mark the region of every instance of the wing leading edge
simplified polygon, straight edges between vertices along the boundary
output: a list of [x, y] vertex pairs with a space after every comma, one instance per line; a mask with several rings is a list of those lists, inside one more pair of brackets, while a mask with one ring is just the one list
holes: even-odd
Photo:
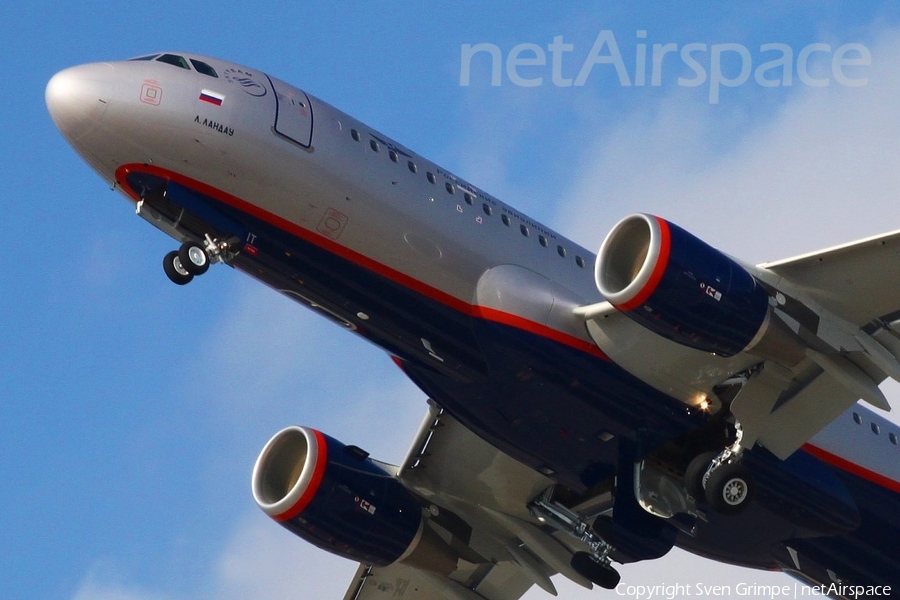
[[900, 230], [796, 257], [761, 264], [760, 267], [789, 283], [817, 301], [824, 307], [859, 326], [864, 326], [876, 319], [889, 322], [900, 318]]

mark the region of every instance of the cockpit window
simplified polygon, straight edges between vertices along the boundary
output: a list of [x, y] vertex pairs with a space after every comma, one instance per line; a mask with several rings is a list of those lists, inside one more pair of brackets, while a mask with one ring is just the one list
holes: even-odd
[[190, 59], [191, 64], [193, 65], [197, 72], [206, 75], [217, 78], [218, 76], [214, 68], [208, 64], [202, 61], [194, 59]]
[[189, 66], [187, 61], [181, 56], [170, 54], [164, 54], [155, 59], [158, 61], [173, 65], [185, 69], [190, 70], [190, 66]]
[[127, 60], [134, 61], [149, 61], [153, 60], [158, 56], [160, 55], [157, 54], [151, 54], [153, 55], [148, 55], [129, 59]]

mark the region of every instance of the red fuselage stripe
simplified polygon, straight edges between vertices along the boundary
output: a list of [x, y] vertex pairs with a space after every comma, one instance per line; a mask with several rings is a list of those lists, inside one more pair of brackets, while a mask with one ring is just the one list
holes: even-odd
[[323, 434], [316, 430], [312, 430], [315, 436], [317, 447], [317, 457], [313, 475], [307, 488], [295, 504], [283, 513], [271, 517], [276, 521], [281, 522], [289, 521], [299, 515], [309, 504], [314, 498], [318, 492], [326, 469], [328, 457], [327, 444]]
[[222, 202], [308, 242], [312, 243], [335, 255], [339, 256], [422, 295], [438, 302], [465, 315], [503, 323], [553, 340], [568, 346], [608, 360], [604, 353], [595, 345], [587, 341], [558, 331], [526, 319], [491, 309], [487, 309], [467, 303], [451, 295], [335, 242], [323, 236], [314, 233], [255, 205], [211, 186], [154, 165], [130, 164], [119, 167], [116, 172], [116, 178], [120, 188], [126, 191], [135, 202], [141, 200], [127, 184], [126, 177], [131, 172], [145, 173], [167, 179]]
[[896, 481], [876, 472], [869, 470], [846, 459], [811, 444], [807, 443], [801, 448], [805, 451], [826, 463], [843, 470], [858, 477], [868, 480], [880, 486], [891, 490], [900, 494], [900, 482]]

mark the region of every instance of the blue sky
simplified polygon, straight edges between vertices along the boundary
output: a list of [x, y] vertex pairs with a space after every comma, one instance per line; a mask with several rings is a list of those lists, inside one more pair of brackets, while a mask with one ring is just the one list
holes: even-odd
[[[79, 3], [71, 7], [39, 1], [0, 7], [0, 54], [4, 68], [0, 146], [4, 234], [0, 344], [0, 591], [5, 598], [108, 600], [271, 598], [341, 598], [355, 565], [322, 554], [273, 525], [253, 504], [248, 483], [255, 455], [272, 433], [289, 424], [312, 425], [389, 461], [400, 461], [425, 410], [424, 398], [380, 351], [227, 268], [218, 268], [186, 288], [175, 288], [162, 273], [161, 258], [175, 243], [133, 215], [129, 203], [106, 187], [63, 141], [46, 113], [42, 90], [53, 73], [72, 64], [130, 57], [160, 50], [189, 50], [244, 63], [302, 87], [589, 247], [596, 247], [614, 222], [633, 211], [663, 214], [729, 253], [755, 262], [785, 257], [900, 227], [896, 206], [900, 144], [900, 8], [893, 2], [761, 3], [712, 11], [706, 2], [554, 3], [528, 9], [515, 2], [393, 3], [199, 3]], [[776, 56], [759, 51], [763, 44], [784, 44], [792, 50], [792, 86], [764, 87], [751, 75], [741, 85], [720, 87], [718, 104], [709, 103], [711, 79], [693, 88], [677, 83], [694, 75], [676, 52], [663, 57], [660, 86], [644, 85], [623, 86], [613, 65], [596, 64], [582, 86], [555, 86], [548, 47], [557, 35], [574, 48], [563, 55], [562, 76], [575, 79], [602, 30], [612, 31], [633, 85], [637, 46], [705, 44], [711, 51], [695, 55], [709, 74], [714, 44], [746, 47], [754, 68]], [[784, 576], [719, 567], [675, 551], [657, 564], [627, 567], [622, 573], [636, 582], [791, 582]], [[545, 65], [517, 67], [516, 74], [543, 84], [517, 87], [504, 69], [499, 86], [491, 86], [486, 54], [476, 57], [469, 86], [460, 85], [462, 44], [495, 44], [505, 59], [520, 44], [535, 44], [547, 52]], [[871, 65], [845, 67], [846, 76], [866, 84], [853, 88], [837, 82], [830, 61], [839, 46], [861, 43], [871, 54]], [[810, 78], [830, 80], [824, 88], [801, 83], [795, 62], [810, 43], [830, 46], [809, 58]], [[740, 72], [739, 52], [723, 52], [721, 73], [735, 79]], [[559, 583], [564, 598], [598, 597], [580, 590]]]

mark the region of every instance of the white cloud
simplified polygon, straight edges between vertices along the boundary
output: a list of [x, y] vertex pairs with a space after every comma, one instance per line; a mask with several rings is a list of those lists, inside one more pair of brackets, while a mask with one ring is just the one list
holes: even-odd
[[134, 584], [108, 560], [98, 561], [73, 595], [72, 600], [220, 600], [305, 598], [320, 599], [340, 598], [343, 592], [350, 584], [357, 564], [323, 552], [299, 539], [261, 515], [244, 515], [238, 519], [223, 547], [211, 557], [199, 557], [194, 567], [196, 588], [192, 590], [166, 591], [154, 590]]
[[214, 570], [213, 598], [220, 600], [305, 598], [316, 599], [338, 599], [350, 584], [357, 565], [344, 559], [330, 555], [297, 538], [263, 516], [242, 520], [235, 529], [232, 537], [216, 563]]
[[201, 348], [193, 370], [199, 374], [188, 383], [189, 394], [203, 404], [213, 425], [224, 429], [234, 439], [258, 444], [260, 450], [267, 437], [283, 427], [295, 424], [316, 427], [348, 444], [361, 445], [382, 460], [401, 460], [426, 410], [426, 395], [413, 385], [385, 352], [299, 304], [252, 281], [242, 277], [236, 301], [229, 303], [217, 320], [213, 333]]
[[727, 252], [754, 261], [776, 259], [878, 233], [900, 226], [900, 219], [883, 218], [896, 213], [896, 190], [900, 189], [900, 172], [895, 168], [900, 149], [900, 114], [893, 107], [900, 88], [900, 78], [895, 75], [900, 46], [886, 34], [872, 52], [876, 56], [867, 87], [798, 88], [771, 120], [726, 132], [733, 139], [723, 141], [720, 110], [729, 110], [727, 106], [711, 107], [673, 97], [649, 118], [638, 114], [624, 121], [598, 144], [585, 140], [588, 149], [582, 163], [583, 176], [571, 188], [573, 202], [562, 205], [558, 221], [569, 235], [595, 249], [614, 222], [632, 212], [651, 212], [667, 217]]
[[76, 593], [72, 600], [170, 600], [172, 597], [144, 590], [136, 589], [130, 589], [120, 585], [90, 581], [83, 584], [82, 586]]
[[209, 337], [203, 341], [193, 369], [197, 375], [189, 385], [214, 405], [224, 422], [233, 425], [242, 425], [288, 403], [297, 406], [306, 403], [304, 392], [307, 384], [318, 384], [310, 376], [318, 371], [327, 370], [338, 352], [334, 338], [343, 335], [322, 319], [269, 289], [242, 277], [228, 282], [238, 288], [234, 298], [220, 313]]
[[97, 561], [93, 566], [72, 597], [72, 600], [179, 600], [182, 596], [174, 596], [143, 588], [124, 582], [127, 578], [109, 559]]

